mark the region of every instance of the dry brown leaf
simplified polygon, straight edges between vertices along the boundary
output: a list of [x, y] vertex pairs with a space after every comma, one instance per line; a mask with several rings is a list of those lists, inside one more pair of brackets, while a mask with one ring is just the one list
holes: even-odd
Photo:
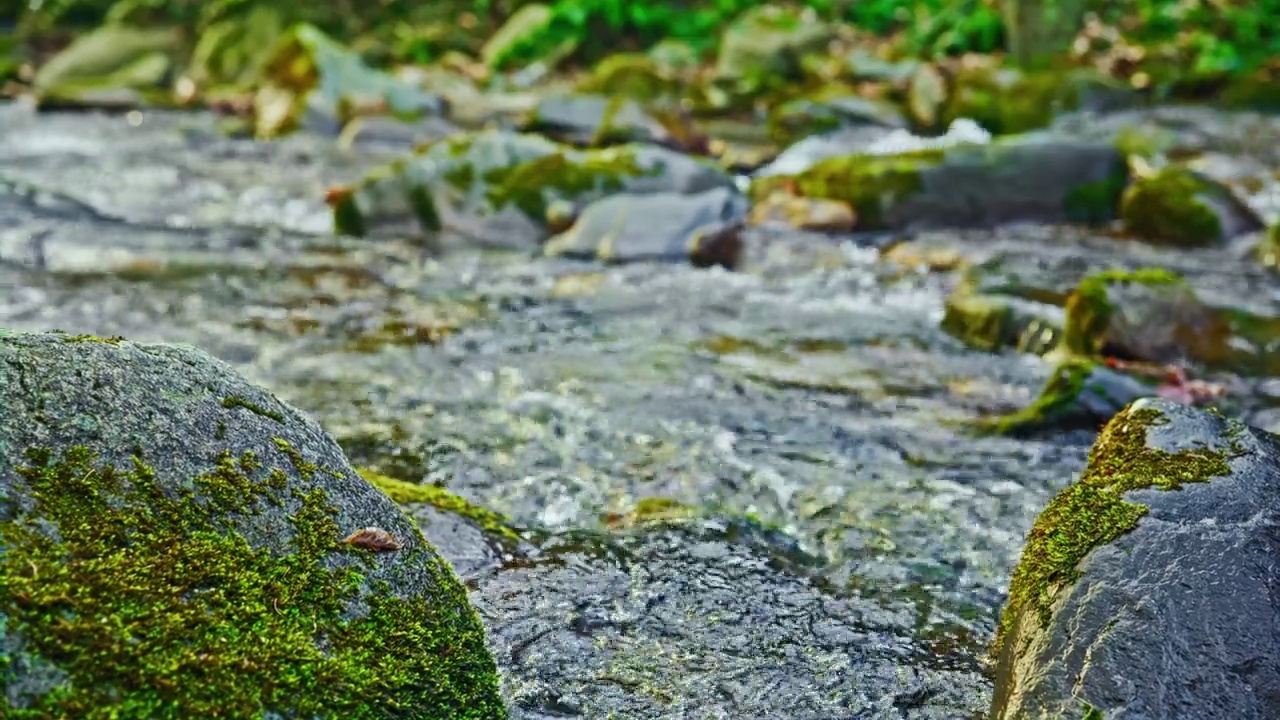
[[388, 531], [375, 527], [365, 527], [354, 532], [341, 542], [376, 551], [392, 551], [401, 549], [403, 545]]

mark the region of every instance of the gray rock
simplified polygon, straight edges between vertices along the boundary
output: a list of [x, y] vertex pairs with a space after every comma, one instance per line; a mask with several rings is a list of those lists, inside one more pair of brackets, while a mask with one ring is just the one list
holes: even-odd
[[[1069, 558], [1080, 542], [1088, 543], [1078, 564], [1049, 575], [1042, 601], [1013, 604], [1008, 609], [991, 718], [1081, 718], [1091, 707], [1109, 719], [1280, 718], [1280, 577], [1274, 570], [1280, 547], [1280, 441], [1275, 436], [1214, 414], [1163, 400], [1138, 400], [1111, 423], [1095, 445], [1090, 466], [1080, 480], [1061, 494], [1040, 517], [1010, 590], [1015, 601], [1037, 576], [1037, 536], [1056, 538], [1055, 555]], [[1088, 512], [1121, 491], [1125, 502], [1094, 518], [1062, 513]], [[1094, 499], [1092, 503], [1063, 503], [1070, 497]], [[1089, 528], [1084, 535], [1071, 533], [1072, 524]], [[1135, 528], [1125, 533], [1125, 516]], [[1182, 484], [1176, 492], [1160, 486]]]
[[[483, 629], [453, 571], [395, 504], [354, 473], [337, 445], [308, 417], [237, 376], [227, 365], [194, 348], [60, 334], [1, 332], [0, 339], [0, 625], [5, 666], [5, 707], [81, 717], [90, 709], [131, 714], [160, 706], [181, 716], [243, 715], [474, 718], [504, 718], [493, 660], [485, 648]], [[381, 549], [343, 540], [366, 528], [379, 528], [395, 542]]]
[[700, 265], [717, 264], [732, 267], [738, 263], [742, 247], [741, 234], [749, 206], [747, 198], [735, 190], [716, 188], [692, 195], [665, 193], [615, 195], [595, 202], [586, 208], [572, 228], [550, 240], [545, 247], [546, 255], [556, 256], [589, 257], [609, 261], [630, 261], [652, 259], [675, 261], [690, 261]]
[[588, 146], [610, 142], [639, 142], [662, 143], [669, 140], [669, 134], [660, 122], [646, 113], [640, 105], [633, 100], [615, 99], [602, 95], [563, 95], [541, 99], [530, 121], [523, 129], [528, 132], [536, 132], [559, 141], [579, 146]]
[[487, 130], [434, 144], [405, 160], [371, 172], [352, 188], [348, 201], [334, 212], [337, 228], [345, 234], [383, 236], [390, 234], [435, 232], [439, 223], [478, 244], [525, 248], [535, 247], [553, 235], [546, 218], [549, 207], [561, 200], [578, 208], [617, 192], [695, 194], [716, 187], [734, 187], [733, 178], [713, 164], [658, 146], [637, 143], [596, 150], [578, 150], [536, 135]]

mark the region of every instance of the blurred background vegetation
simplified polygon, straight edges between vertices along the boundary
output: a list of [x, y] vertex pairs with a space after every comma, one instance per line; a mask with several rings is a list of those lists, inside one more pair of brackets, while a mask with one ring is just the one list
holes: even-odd
[[[1182, 71], [1204, 74], [1246, 72], [1280, 55], [1280, 0], [1051, 0], [1022, 5], [1066, 8], [1071, 13], [1080, 5], [1126, 41], [1176, 60]], [[508, 65], [527, 62], [570, 48], [567, 61], [587, 64], [617, 50], [643, 50], [665, 39], [681, 40], [701, 52], [713, 53], [724, 28], [743, 12], [763, 3], [759, 0], [557, 0], [542, 6], [550, 9], [543, 29], [501, 60]], [[348, 42], [360, 39], [365, 51], [384, 60], [430, 62], [449, 50], [476, 53], [486, 38], [523, 7], [535, 5], [527, 0], [336, 0], [312, 3], [278, 0], [269, 4], [300, 21], [307, 21]], [[1007, 49], [1011, 41], [1007, 11], [998, 0], [808, 0], [794, 4], [809, 8], [822, 19], [843, 22], [892, 41], [904, 53], [925, 58], [969, 52], [987, 53]], [[53, 37], [113, 20], [181, 25], [198, 34], [202, 27], [249, 9], [257, 0], [0, 0], [0, 29], [8, 28], [28, 37]]]

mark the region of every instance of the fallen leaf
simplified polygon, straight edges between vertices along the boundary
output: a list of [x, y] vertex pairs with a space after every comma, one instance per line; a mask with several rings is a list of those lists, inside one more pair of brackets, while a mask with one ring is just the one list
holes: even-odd
[[401, 549], [403, 545], [389, 532], [377, 527], [366, 527], [354, 532], [346, 538], [342, 542], [377, 551], [392, 551]]

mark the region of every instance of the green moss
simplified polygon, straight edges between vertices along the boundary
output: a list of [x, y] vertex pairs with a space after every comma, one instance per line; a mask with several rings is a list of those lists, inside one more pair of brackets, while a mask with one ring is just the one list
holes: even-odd
[[1091, 361], [1080, 359], [1070, 359], [1059, 364], [1042, 389], [1037, 399], [1025, 408], [1001, 417], [979, 421], [978, 429], [989, 434], [1019, 436], [1033, 430], [1050, 426], [1070, 416], [1078, 407], [1078, 398], [1095, 366]]
[[1138, 283], [1151, 286], [1170, 285], [1181, 285], [1185, 283], [1180, 275], [1160, 268], [1145, 268], [1133, 271], [1106, 271], [1086, 277], [1068, 298], [1065, 309], [1066, 313], [1063, 337], [1063, 346], [1069, 353], [1085, 356], [1095, 356], [1102, 348], [1105, 333], [1115, 310], [1110, 301], [1108, 286], [1114, 283]]
[[1173, 166], [1162, 169], [1153, 176], [1137, 179], [1123, 194], [1120, 209], [1121, 217], [1129, 231], [1144, 239], [1180, 247], [1199, 247], [1210, 246], [1221, 240], [1223, 227], [1214, 209], [1200, 198], [1212, 189], [1206, 183], [1184, 168]]
[[1280, 222], [1269, 228], [1265, 236], [1254, 249], [1255, 258], [1265, 267], [1272, 270], [1280, 270]]
[[263, 417], [271, 419], [280, 424], [285, 424], [285, 419], [284, 415], [278, 412], [264, 408], [243, 398], [234, 396], [230, 396], [223, 399], [223, 407], [228, 408], [243, 408]]
[[1109, 222], [1117, 217], [1122, 195], [1129, 180], [1129, 173], [1127, 163], [1123, 157], [1118, 157], [1110, 172], [1105, 178], [1081, 183], [1070, 190], [1064, 200], [1063, 211], [1069, 222], [1093, 225], [1103, 224]]
[[127, 340], [123, 336], [103, 337], [87, 334], [64, 337], [64, 342], [93, 342], [112, 345], [117, 345]]
[[761, 200], [781, 187], [790, 187], [803, 196], [844, 201], [854, 208], [860, 229], [884, 229], [884, 213], [898, 203], [923, 189], [920, 174], [922, 170], [938, 165], [946, 158], [943, 150], [928, 149], [893, 155], [859, 155], [830, 158], [816, 164], [799, 175], [762, 178], [753, 184], [751, 193], [754, 200]]
[[595, 191], [615, 192], [622, 189], [624, 178], [658, 174], [662, 169], [647, 170], [639, 165], [633, 151], [623, 147], [584, 152], [579, 159], [573, 159], [565, 152], [554, 153], [510, 167], [493, 168], [482, 177], [489, 186], [487, 198], [494, 207], [500, 209], [512, 204], [532, 219], [541, 221], [545, 218], [549, 199], [547, 190], [564, 197], [572, 197]]
[[1055, 595], [1079, 578], [1078, 565], [1094, 548], [1107, 544], [1136, 528], [1149, 508], [1123, 499], [1126, 492], [1147, 488], [1173, 490], [1188, 482], [1202, 482], [1231, 473], [1227, 452], [1197, 449], [1172, 453], [1146, 446], [1147, 428], [1164, 420], [1157, 409], [1130, 407], [1111, 420], [1092, 447], [1087, 468], [1079, 480], [1061, 491], [1041, 513], [1029, 534], [1019, 563], [1012, 576], [1009, 593], [993, 647], [997, 658], [1006, 637], [1018, 620], [1028, 613], [1044, 627], [1050, 622]]
[[1056, 113], [1072, 109], [1078, 104], [1078, 87], [1058, 73], [1050, 72], [1023, 74], [1014, 70], [989, 67], [979, 67], [958, 72], [953, 84], [955, 88], [943, 113], [943, 126], [960, 117], [970, 118], [994, 134], [1011, 134], [1025, 132], [1047, 126]]
[[509, 519], [501, 514], [484, 507], [473, 504], [441, 487], [433, 485], [411, 483], [393, 478], [367, 468], [358, 468], [357, 472], [366, 480], [396, 502], [402, 504], [425, 503], [447, 512], [472, 520], [487, 534], [507, 540], [518, 541], [522, 538], [511, 525]]
[[988, 296], [968, 294], [962, 292], [947, 298], [941, 329], [973, 348], [986, 351], [996, 351], [1014, 344], [1017, 340], [1017, 331], [1014, 325], [1014, 313], [1009, 304]]
[[[93, 450], [77, 445], [60, 457], [45, 448], [27, 451], [28, 466], [17, 468], [25, 500], [8, 508], [0, 527], [0, 597], [6, 629], [22, 639], [21, 654], [66, 677], [66, 682], [44, 695], [22, 694], [11, 685], [2, 715], [13, 720], [96, 718], [295, 717], [487, 719], [506, 716], [497, 694], [496, 667], [485, 649], [482, 628], [455, 576], [428, 548], [412, 550], [437, 575], [434, 594], [398, 599], [384, 585], [362, 594], [363, 573], [375, 562], [372, 552], [340, 542], [343, 534], [323, 488], [289, 490], [288, 476], [247, 453], [236, 459], [225, 452], [210, 472], [182, 483], [163, 481], [136, 456], [129, 470], [99, 463]], [[256, 549], [239, 533], [235, 519], [289, 503], [292, 539], [280, 547]], [[361, 618], [350, 617], [352, 606], [367, 609]]]
[[363, 215], [357, 203], [354, 192], [348, 190], [341, 193], [335, 200], [332, 206], [335, 233], [355, 237], [363, 237], [367, 235], [368, 229]]
[[424, 185], [419, 184], [413, 186], [409, 192], [409, 201], [414, 214], [423, 230], [430, 232], [440, 232], [444, 227], [437, 206], [428, 188]]

